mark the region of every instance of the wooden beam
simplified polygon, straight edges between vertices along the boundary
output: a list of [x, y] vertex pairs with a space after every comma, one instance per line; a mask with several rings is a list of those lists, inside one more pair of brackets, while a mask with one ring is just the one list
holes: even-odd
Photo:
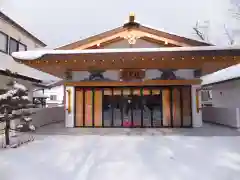
[[172, 44], [167, 41], [166, 42], [157, 40], [153, 38], [149, 37], [142, 37], [139, 39], [145, 40], [143, 41], [151, 42], [151, 43], [159, 45], [161, 47], [180, 47], [174, 44]]
[[201, 83], [201, 79], [192, 79], [188, 80], [148, 80], [140, 82], [133, 82], [115, 81], [88, 81], [70, 82], [65, 82], [64, 85], [66, 86], [70, 86], [95, 87], [115, 87], [134, 86], [158, 86], [177, 85], [192, 85], [199, 84]]
[[161, 37], [158, 36], [150, 33], [148, 32], [144, 32], [136, 29], [132, 29], [130, 30], [126, 30], [122, 32], [117, 33], [113, 35], [106, 37], [103, 38], [89, 43], [84, 44], [78, 47], [73, 48], [76, 49], [87, 49], [98, 44], [101, 44], [106, 42], [111, 41], [120, 37], [121, 38], [129, 36], [127, 35], [129, 34], [133, 34], [139, 37], [148, 37], [157, 41], [161, 42], [165, 42], [165, 41], [171, 44], [173, 44], [177, 46], [189, 46], [191, 45], [181, 42], [179, 42], [169, 38]]
[[[152, 56], [158, 58], [152, 58], [149, 56], [145, 55], [144, 58], [140, 56], [136, 56], [136, 59], [132, 58], [135, 56], [124, 56], [123, 60], [121, 56], [117, 56], [109, 56], [102, 59], [101, 56], [95, 56], [91, 60], [91, 58], [82, 59], [77, 56], [73, 57], [65, 56], [66, 58], [65, 60], [59, 56], [47, 58], [43, 60], [37, 60], [21, 61], [25, 64], [31, 67], [58, 77], [63, 78], [66, 70], [77, 71], [87, 71], [91, 68], [92, 69], [110, 70], [131, 69], [205, 69], [209, 69], [208, 72], [213, 72], [220, 69], [233, 65], [240, 63], [240, 56], [225, 56], [221, 57], [201, 56], [176, 57], [172, 56], [166, 57], [162, 57]], [[207, 66], [210, 62], [213, 66]], [[55, 60], [60, 58], [60, 60]]]

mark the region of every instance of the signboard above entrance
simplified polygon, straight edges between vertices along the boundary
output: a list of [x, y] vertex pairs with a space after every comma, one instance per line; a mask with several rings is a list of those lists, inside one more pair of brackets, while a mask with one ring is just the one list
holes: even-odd
[[120, 79], [127, 81], [136, 79], [140, 80], [138, 79], [144, 79], [145, 75], [145, 71], [140, 69], [124, 69], [126, 70], [121, 70], [120, 73]]

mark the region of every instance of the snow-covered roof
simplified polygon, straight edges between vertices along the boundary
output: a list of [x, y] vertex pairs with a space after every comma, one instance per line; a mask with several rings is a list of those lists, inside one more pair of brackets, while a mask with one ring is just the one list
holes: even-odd
[[36, 98], [48, 98], [48, 96], [43, 94], [44, 93], [40, 90], [38, 91], [34, 91], [33, 93], [33, 97]]
[[24, 76], [31, 77], [35, 79], [38, 79], [43, 81], [44, 82], [50, 82], [51, 80], [56, 81], [61, 80], [60, 78], [53, 76], [44, 72], [42, 72], [33, 68], [30, 67], [23, 64], [21, 64], [17, 62], [10, 56], [6, 54], [0, 52], [0, 55], [2, 62], [0, 66], [0, 70], [2, 70], [6, 71], [7, 69], [14, 73], [17, 73]]
[[17, 59], [24, 60], [35, 60], [40, 58], [45, 55], [53, 55], [80, 54], [85, 54], [104, 53], [109, 53], [138, 52], [165, 52], [184, 51], [204, 51], [223, 50], [240, 50], [240, 46], [224, 46], [220, 47], [216, 46], [200, 46], [196, 47], [173, 47], [153, 48], [127, 48], [107, 49], [95, 49], [75, 50], [46, 50], [28, 51], [16, 52], [12, 53], [12, 56]]
[[48, 86], [50, 88], [57, 87], [55, 86], [60, 86], [64, 84], [64, 80], [60, 80], [58, 81], [52, 82], [45, 85]]
[[202, 85], [208, 85], [221, 82], [224, 81], [225, 81], [233, 79], [238, 78], [240, 77], [240, 64], [238, 64], [233, 66], [232, 66], [218, 71], [208, 75], [201, 77], [202, 81]]

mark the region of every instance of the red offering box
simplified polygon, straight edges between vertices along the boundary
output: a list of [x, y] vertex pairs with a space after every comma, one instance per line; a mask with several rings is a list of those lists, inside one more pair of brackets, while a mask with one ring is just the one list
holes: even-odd
[[123, 124], [124, 127], [131, 127], [132, 125], [132, 123], [128, 121], [124, 121]]

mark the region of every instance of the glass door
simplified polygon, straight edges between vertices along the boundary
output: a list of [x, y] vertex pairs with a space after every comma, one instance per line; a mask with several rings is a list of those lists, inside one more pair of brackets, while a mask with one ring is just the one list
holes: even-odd
[[150, 103], [152, 112], [151, 114], [152, 116], [152, 127], [161, 127], [162, 125], [162, 94], [160, 89], [152, 89], [151, 92], [151, 105]]
[[142, 104], [142, 100], [141, 102], [142, 97], [141, 96], [141, 92], [140, 88], [137, 88], [132, 90], [132, 110], [133, 127], [141, 127], [142, 122], [141, 120]]
[[132, 94], [132, 90], [130, 88], [126, 88], [126, 90], [124, 87], [122, 95], [123, 115], [123, 126], [126, 127], [131, 127], [133, 122], [132, 115], [132, 110], [133, 100], [131, 94]]
[[120, 88], [115, 88], [117, 89], [113, 89], [112, 103], [113, 113], [113, 126], [116, 127], [121, 127], [122, 125], [122, 113], [121, 108], [122, 100], [121, 96], [122, 92]]
[[141, 92], [142, 112], [141, 111], [142, 124], [140, 124], [144, 127], [151, 127], [151, 108], [150, 104], [151, 101], [150, 96], [151, 98], [150, 89], [148, 88], [143, 88]]

